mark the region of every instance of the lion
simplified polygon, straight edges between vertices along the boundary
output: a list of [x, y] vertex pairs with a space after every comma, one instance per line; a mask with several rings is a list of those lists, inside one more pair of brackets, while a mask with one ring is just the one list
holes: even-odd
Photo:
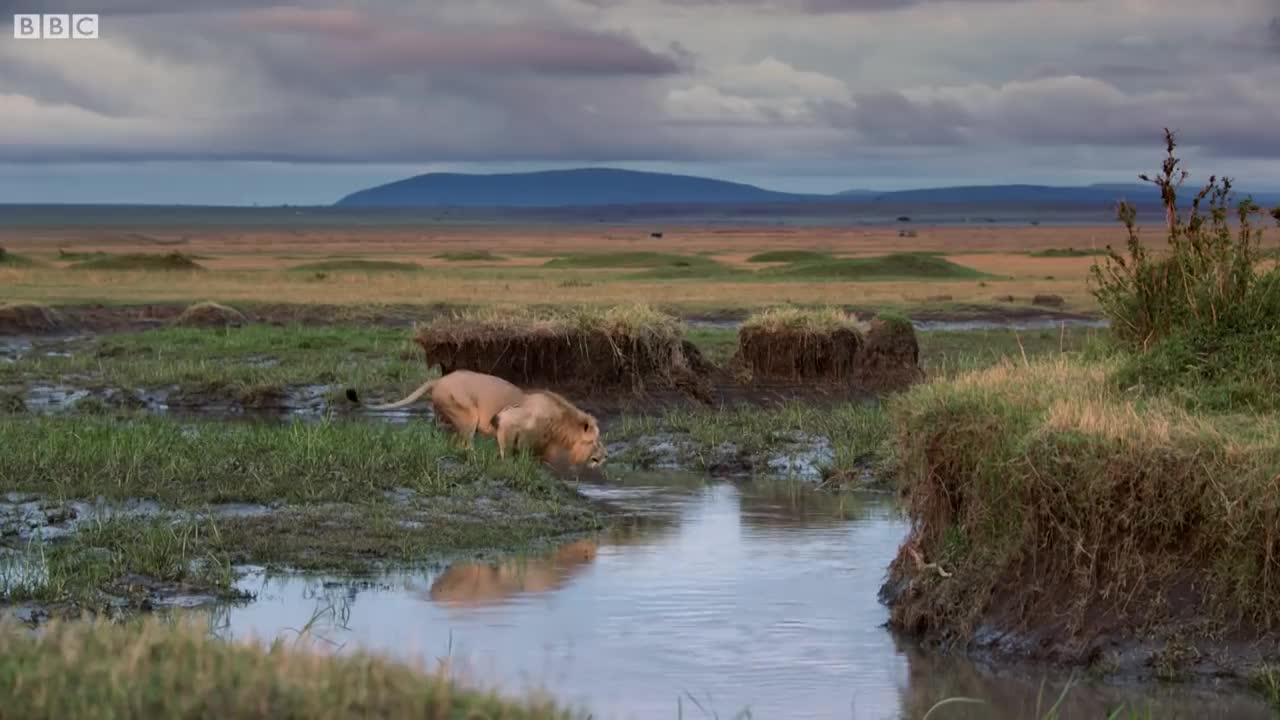
[[491, 423], [495, 427], [500, 456], [505, 458], [507, 452], [519, 449], [527, 450], [549, 464], [566, 459], [570, 465], [586, 465], [591, 468], [599, 467], [605, 462], [606, 452], [601, 442], [598, 421], [594, 416], [579, 409], [562, 396], [550, 391], [540, 390], [525, 393], [523, 399], [504, 408], [496, 414]]
[[[463, 448], [471, 448], [475, 433], [492, 436], [497, 433], [492, 421], [502, 409], [520, 403], [525, 397], [525, 392], [515, 385], [497, 376], [465, 370], [457, 370], [425, 383], [401, 400], [383, 405], [367, 406], [373, 410], [385, 410], [407, 406], [428, 393], [438, 418], [444, 418], [454, 429]], [[355, 389], [347, 389], [346, 396], [352, 403], [361, 404]]]

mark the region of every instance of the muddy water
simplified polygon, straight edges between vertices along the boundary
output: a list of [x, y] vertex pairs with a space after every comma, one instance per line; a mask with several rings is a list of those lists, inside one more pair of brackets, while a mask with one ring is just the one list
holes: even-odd
[[[463, 562], [442, 570], [394, 574], [366, 581], [250, 573], [240, 585], [258, 595], [253, 604], [213, 609], [210, 621], [224, 637], [299, 638], [297, 630], [311, 623], [306, 641], [342, 648], [368, 648], [433, 664], [447, 657], [456, 675], [510, 691], [542, 689], [601, 718], [732, 717], [746, 709], [756, 718], [920, 718], [940, 699], [957, 696], [986, 699], [988, 705], [948, 705], [932, 718], [1036, 718], [1055, 701], [1067, 677], [1001, 667], [999, 677], [964, 660], [924, 654], [883, 627], [888, 611], [875, 599], [886, 567], [906, 528], [887, 500], [876, 495], [838, 506], [829, 498], [670, 478], [587, 490], [651, 517], [643, 525], [564, 545], [548, 556], [498, 562]], [[1249, 696], [1174, 688], [1075, 686], [1067, 696], [1062, 717], [1102, 718], [1123, 702], [1155, 717], [1237, 718], [1270, 717], [1265, 707]]]

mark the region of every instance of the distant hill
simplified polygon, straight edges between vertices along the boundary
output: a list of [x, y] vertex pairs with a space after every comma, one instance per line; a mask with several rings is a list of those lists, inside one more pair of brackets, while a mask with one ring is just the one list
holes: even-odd
[[[1009, 208], [1068, 206], [1107, 211], [1121, 198], [1143, 207], [1158, 206], [1160, 197], [1152, 186], [1136, 183], [1116, 183], [1081, 186], [1051, 186], [1027, 184], [982, 185], [926, 188], [883, 192], [860, 188], [832, 194], [803, 194], [772, 191], [751, 185], [695, 176], [604, 168], [586, 168], [504, 174], [429, 173], [354, 192], [334, 204], [342, 208], [573, 208], [676, 206], [686, 208], [704, 206], [756, 208], [801, 204], [809, 208], [824, 205], [909, 208], [915, 206], [999, 206]], [[1280, 193], [1254, 193], [1255, 200], [1265, 205], [1280, 203]], [[1199, 188], [1185, 187], [1182, 195], [1188, 199]]]
[[481, 207], [543, 207], [686, 203], [691, 204], [725, 203], [790, 202], [826, 197], [776, 192], [749, 185], [693, 176], [602, 168], [588, 168], [520, 173], [492, 174], [430, 173], [352, 193], [335, 203], [341, 207], [418, 207], [441, 206]]

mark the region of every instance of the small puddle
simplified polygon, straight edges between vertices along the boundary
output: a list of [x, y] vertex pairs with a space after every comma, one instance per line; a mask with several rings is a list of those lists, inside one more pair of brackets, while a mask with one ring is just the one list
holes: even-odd
[[[922, 718], [934, 703], [954, 695], [986, 699], [987, 706], [948, 705], [933, 713], [933, 718], [1030, 718], [1054, 703], [1067, 678], [1042, 671], [996, 673], [957, 657], [925, 654], [884, 627], [889, 612], [876, 600], [886, 567], [908, 528], [888, 500], [878, 496], [843, 501], [822, 495], [660, 475], [634, 478], [627, 483], [584, 487], [584, 492], [645, 515], [644, 522], [564, 545], [547, 555], [495, 562], [460, 562], [446, 569], [394, 573], [363, 580], [250, 572], [238, 584], [256, 596], [254, 603], [198, 609], [222, 637], [315, 642], [340, 652], [366, 648], [435, 665], [444, 657], [458, 676], [514, 693], [536, 687], [601, 718], [732, 717], [744, 709], [759, 718]], [[1101, 718], [1123, 702], [1144, 717], [1268, 718], [1271, 712], [1254, 696], [1171, 686], [1096, 686], [1085, 684], [1071, 688], [1059, 716]]]

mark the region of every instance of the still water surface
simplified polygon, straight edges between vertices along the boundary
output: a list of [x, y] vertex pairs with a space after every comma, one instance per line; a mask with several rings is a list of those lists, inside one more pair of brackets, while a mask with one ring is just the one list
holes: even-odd
[[[225, 637], [289, 638], [312, 619], [311, 641], [373, 649], [430, 663], [448, 656], [456, 673], [505, 690], [542, 689], [598, 718], [733, 718], [746, 709], [752, 718], [920, 718], [940, 699], [957, 696], [985, 699], [986, 705], [948, 705], [930, 718], [1036, 718], [1053, 704], [1068, 678], [1036, 670], [983, 671], [964, 659], [926, 655], [884, 628], [888, 610], [876, 600], [885, 570], [907, 528], [889, 501], [876, 496], [839, 503], [823, 496], [669, 477], [646, 477], [624, 485], [584, 487], [588, 493], [645, 513], [651, 522], [568, 544], [545, 557], [457, 563], [445, 570], [391, 574], [370, 582], [318, 577], [247, 575], [240, 584], [258, 595], [252, 604], [215, 609], [211, 621]], [[1252, 696], [1157, 686], [1120, 688], [1077, 684], [1068, 694], [1060, 718], [1102, 718], [1122, 703], [1154, 718], [1268, 718], [1271, 713]]]

